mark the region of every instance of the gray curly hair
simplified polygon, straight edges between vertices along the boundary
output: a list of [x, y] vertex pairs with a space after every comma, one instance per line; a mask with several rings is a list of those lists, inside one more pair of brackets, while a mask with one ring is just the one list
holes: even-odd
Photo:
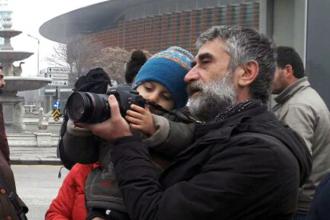
[[203, 46], [207, 41], [211, 41], [215, 39], [219, 39], [223, 41], [227, 47], [227, 52], [231, 57], [230, 68], [234, 69], [240, 65], [243, 65], [251, 60], [256, 61], [259, 65], [259, 73], [257, 77], [250, 87], [251, 94], [253, 99], [261, 100], [264, 104], [267, 102], [271, 93], [271, 84], [274, 74], [276, 65], [275, 60], [275, 55], [274, 50], [275, 46], [268, 37], [265, 36], [250, 28], [235, 26], [213, 26], [198, 37], [196, 44], [197, 49]]

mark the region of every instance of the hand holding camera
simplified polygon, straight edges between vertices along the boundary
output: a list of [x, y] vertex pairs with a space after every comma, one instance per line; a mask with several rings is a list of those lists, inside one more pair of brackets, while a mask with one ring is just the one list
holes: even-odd
[[108, 119], [99, 123], [89, 124], [91, 123], [75, 123], [77, 126], [86, 128], [86, 129], [90, 130], [93, 134], [98, 136], [105, 140], [110, 141], [112, 141], [118, 138], [124, 137], [127, 136], [132, 136], [128, 122], [123, 118], [120, 111], [119, 104], [115, 96], [111, 94], [108, 98], [109, 108], [108, 107], [109, 112], [108, 115], [109, 115]]
[[130, 128], [126, 120], [121, 116], [125, 116], [126, 112], [133, 103], [144, 108], [145, 101], [136, 91], [127, 86], [119, 86], [110, 88], [107, 94], [98, 94], [86, 92], [74, 92], [69, 98], [66, 107], [69, 117], [77, 126], [86, 128], [92, 131], [92, 133], [106, 140], [110, 141], [120, 137], [128, 136], [132, 135]]
[[138, 92], [127, 85], [121, 85], [117, 87], [110, 87], [106, 94], [99, 94], [88, 92], [75, 92], [69, 97], [66, 105], [66, 109], [69, 117], [72, 121], [82, 123], [88, 123], [90, 124], [102, 122], [111, 117], [110, 107], [108, 103], [108, 95], [114, 95], [118, 101], [121, 114], [124, 116], [126, 115], [126, 111], [130, 109], [131, 104], [135, 104], [139, 106], [144, 107], [146, 102], [143, 97], [138, 94]]

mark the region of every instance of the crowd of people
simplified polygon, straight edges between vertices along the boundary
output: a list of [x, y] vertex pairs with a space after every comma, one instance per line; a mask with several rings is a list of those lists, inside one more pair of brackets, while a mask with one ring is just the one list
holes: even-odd
[[[281, 220], [318, 220], [330, 218], [328, 195], [330, 163], [330, 113], [324, 101], [311, 86], [306, 75], [301, 57], [292, 47], [276, 46], [269, 38], [250, 28], [234, 26], [214, 26], [201, 34], [196, 41], [197, 54], [193, 55], [184, 48], [173, 46], [154, 54], [149, 58], [141, 51], [134, 51], [126, 67], [125, 78], [130, 89], [136, 92], [146, 101], [142, 104], [133, 103], [123, 112], [120, 100], [114, 95], [109, 95], [106, 101], [110, 107], [108, 113], [111, 117], [96, 123], [76, 121], [65, 114], [58, 151], [64, 166], [70, 170], [45, 215], [46, 220], [108, 220], [200, 219]], [[110, 74], [99, 68], [91, 70], [76, 82], [74, 91], [105, 94], [111, 86]], [[1, 146], [3, 160], [8, 168], [8, 149]], [[12, 215], [2, 206], [3, 198], [0, 194], [1, 216]], [[22, 203], [23, 211], [27, 211], [26, 206]], [[3, 129], [3, 142], [6, 143]], [[276, 95], [273, 101], [271, 93]], [[15, 186], [10, 190], [15, 192]]]

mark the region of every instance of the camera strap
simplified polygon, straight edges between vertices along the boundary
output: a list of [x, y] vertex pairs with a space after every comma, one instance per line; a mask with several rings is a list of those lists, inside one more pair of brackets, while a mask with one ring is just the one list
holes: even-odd
[[[200, 121], [195, 118], [189, 113], [188, 109], [184, 108], [183, 108], [178, 111], [170, 111], [165, 109], [161, 106], [153, 102], [151, 102], [147, 100], [145, 100], [145, 103], [161, 113], [166, 114], [168, 114], [172, 116], [177, 120], [174, 121], [180, 121], [190, 123], [201, 123]], [[181, 110], [183, 111], [180, 111]]]

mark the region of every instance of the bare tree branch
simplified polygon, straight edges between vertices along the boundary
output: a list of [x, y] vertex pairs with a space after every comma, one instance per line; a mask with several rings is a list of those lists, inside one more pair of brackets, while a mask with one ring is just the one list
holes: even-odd
[[50, 57], [47, 57], [46, 60], [49, 64], [55, 66], [66, 67], [70, 66], [68, 62], [67, 61], [67, 48], [65, 44], [57, 44], [57, 45], [53, 47], [53, 52]]
[[90, 69], [98, 67], [102, 68], [110, 75], [111, 79], [115, 80], [119, 83], [123, 83], [125, 81], [124, 76], [125, 66], [129, 59], [131, 53], [124, 49], [117, 47], [108, 47], [104, 48], [103, 44], [91, 44], [89, 41], [82, 37], [76, 37], [75, 39], [70, 41], [70, 43], [66, 45], [60, 44], [54, 48], [54, 53], [47, 60], [54, 65], [59, 66], [69, 66], [71, 70], [71, 74], [70, 78], [75, 81], [79, 77], [87, 73]]

